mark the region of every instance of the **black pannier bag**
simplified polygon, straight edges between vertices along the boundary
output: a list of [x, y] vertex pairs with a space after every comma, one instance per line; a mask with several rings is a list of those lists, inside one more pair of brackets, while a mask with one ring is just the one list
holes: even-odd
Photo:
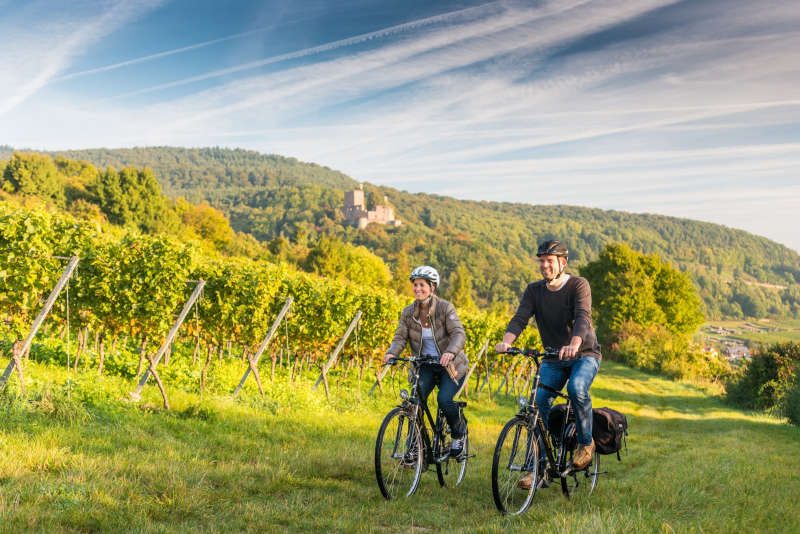
[[595, 442], [596, 451], [600, 454], [617, 454], [618, 460], [622, 461], [619, 452], [624, 441], [627, 449], [626, 435], [628, 435], [627, 426], [627, 419], [625, 415], [612, 409], [605, 407], [593, 409], [593, 420], [592, 435]]

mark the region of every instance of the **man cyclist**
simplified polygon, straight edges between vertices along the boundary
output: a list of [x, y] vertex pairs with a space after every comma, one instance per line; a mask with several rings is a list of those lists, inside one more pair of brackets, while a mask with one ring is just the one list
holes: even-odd
[[[589, 389], [598, 371], [601, 358], [600, 348], [591, 320], [591, 293], [588, 281], [584, 278], [564, 273], [568, 258], [568, 248], [559, 240], [548, 240], [538, 246], [537, 255], [543, 280], [532, 283], [527, 286], [517, 310], [508, 325], [502, 341], [494, 347], [497, 353], [506, 352], [528, 324], [529, 318], [534, 317], [543, 345], [558, 350], [558, 358], [543, 359], [540, 371], [541, 383], [560, 391], [568, 381], [567, 391], [576, 415], [578, 448], [573, 458], [573, 468], [577, 470], [585, 468], [591, 461], [594, 450], [594, 442], [592, 438], [592, 407]], [[540, 387], [535, 394], [538, 407], [546, 425], [555, 395]], [[528, 490], [533, 478], [532, 473], [520, 480], [519, 486]]]

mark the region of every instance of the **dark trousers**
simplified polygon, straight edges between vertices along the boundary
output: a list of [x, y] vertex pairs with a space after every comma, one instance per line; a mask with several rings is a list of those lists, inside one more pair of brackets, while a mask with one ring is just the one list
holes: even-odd
[[463, 378], [457, 382], [453, 381], [447, 372], [442, 366], [438, 365], [423, 364], [419, 370], [419, 378], [418, 387], [421, 398], [426, 401], [434, 386], [439, 385], [437, 397], [438, 406], [442, 410], [451, 429], [451, 435], [453, 439], [459, 439], [463, 437], [465, 430], [462, 422], [459, 417], [458, 408], [453, 398], [463, 381]]

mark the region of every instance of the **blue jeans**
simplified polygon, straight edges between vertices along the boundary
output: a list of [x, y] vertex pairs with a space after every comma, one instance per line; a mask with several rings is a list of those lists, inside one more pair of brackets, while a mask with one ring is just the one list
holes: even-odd
[[423, 401], [427, 401], [428, 396], [432, 391], [435, 385], [439, 386], [437, 398], [438, 406], [442, 410], [451, 429], [451, 435], [453, 439], [459, 439], [463, 437], [465, 430], [459, 417], [458, 408], [453, 398], [463, 381], [463, 377], [459, 382], [454, 382], [446, 371], [442, 366], [438, 365], [423, 364], [419, 370], [419, 380], [418, 385], [420, 396]]
[[[575, 413], [578, 438], [579, 445], [590, 445], [592, 438], [592, 407], [589, 389], [598, 371], [600, 363], [598, 359], [590, 356], [585, 356], [579, 359], [561, 360], [546, 360], [542, 362], [540, 372], [540, 382], [560, 392], [569, 379], [567, 391]], [[546, 426], [555, 396], [549, 391], [539, 388], [536, 393], [536, 403]]]

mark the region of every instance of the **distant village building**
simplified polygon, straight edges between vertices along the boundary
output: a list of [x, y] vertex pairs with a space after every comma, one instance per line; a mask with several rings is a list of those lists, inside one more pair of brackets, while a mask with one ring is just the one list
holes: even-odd
[[726, 358], [730, 361], [734, 361], [739, 360], [745, 358], [749, 359], [751, 357], [749, 349], [745, 345], [739, 344], [735, 344], [727, 347], [726, 350]]
[[360, 185], [359, 189], [345, 192], [344, 199], [344, 205], [341, 211], [347, 223], [356, 225], [363, 230], [369, 223], [388, 224], [394, 226], [400, 226], [402, 221], [395, 219], [393, 208], [389, 205], [386, 197], [384, 195], [384, 204], [376, 206], [375, 210], [366, 210], [366, 206], [364, 198], [364, 192]]
[[707, 354], [714, 357], [718, 357], [719, 355], [718, 351], [717, 350], [714, 346], [710, 345], [705, 345], [702, 347], [702, 351]]

